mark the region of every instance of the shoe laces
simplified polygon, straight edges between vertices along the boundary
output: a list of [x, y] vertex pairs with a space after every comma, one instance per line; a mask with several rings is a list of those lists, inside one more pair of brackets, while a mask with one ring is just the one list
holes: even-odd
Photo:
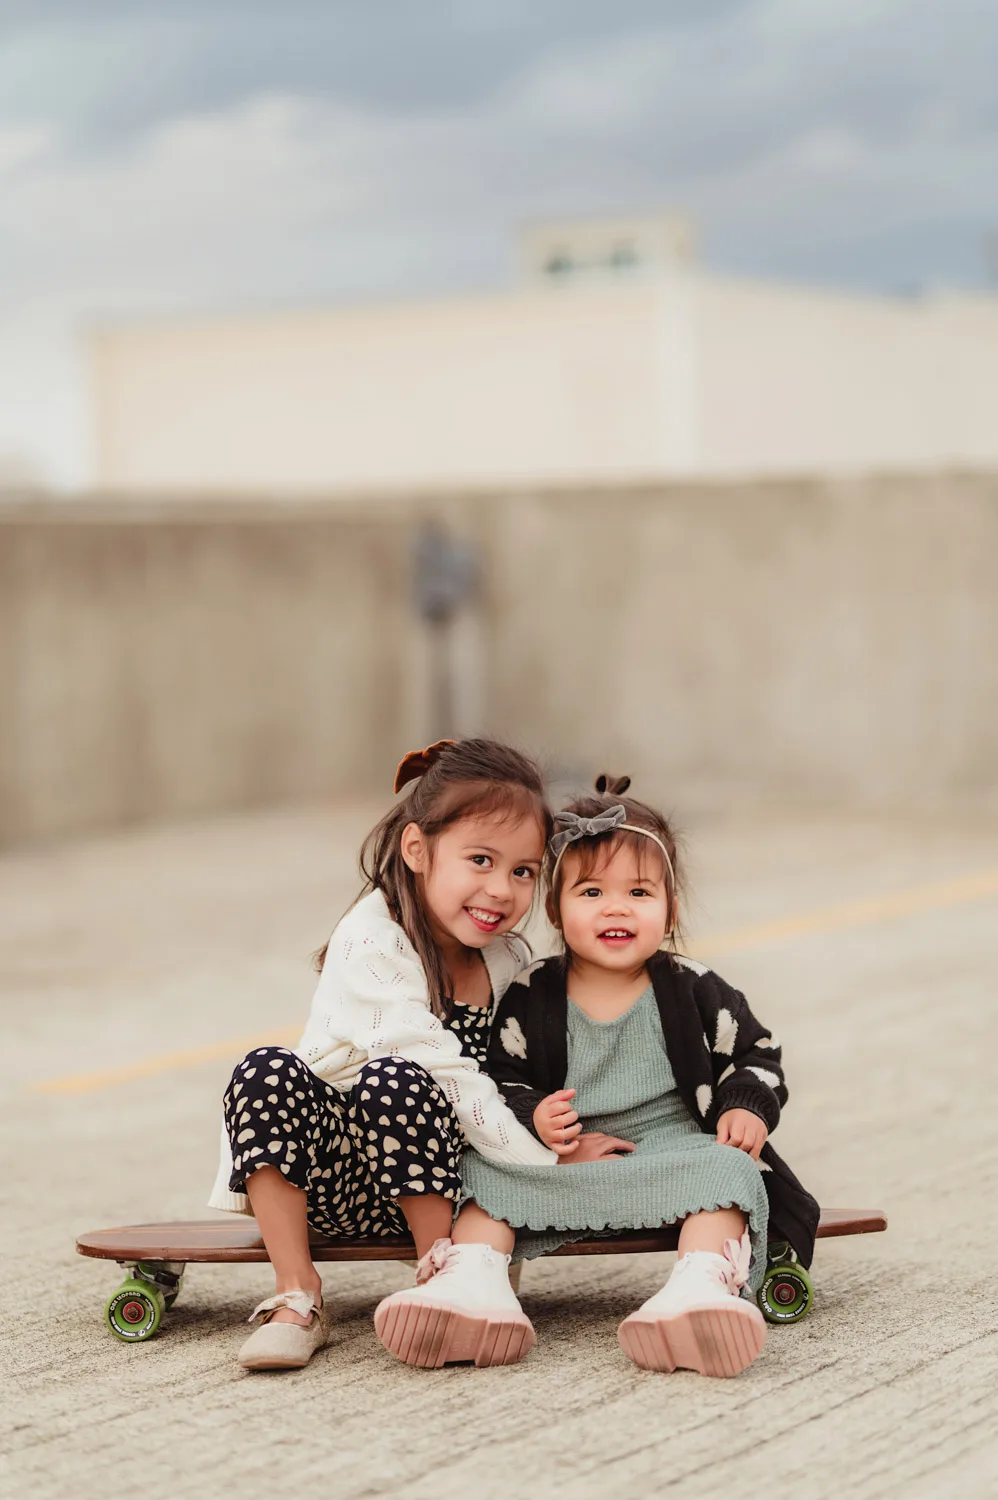
[[446, 1273], [453, 1268], [457, 1258], [456, 1253], [458, 1249], [449, 1238], [440, 1238], [434, 1242], [429, 1251], [418, 1261], [416, 1271], [416, 1286], [425, 1284], [435, 1276]]
[[729, 1264], [724, 1273], [724, 1278], [733, 1293], [739, 1291], [748, 1281], [751, 1256], [751, 1243], [747, 1229], [739, 1239], [730, 1238], [724, 1242], [723, 1258]]
[[463, 1252], [474, 1250], [483, 1252], [482, 1258], [485, 1266], [490, 1267], [498, 1263], [509, 1264], [510, 1256], [501, 1254], [488, 1245], [455, 1245], [450, 1239], [442, 1238], [437, 1240], [417, 1264], [416, 1273], [416, 1285], [423, 1285], [434, 1277], [451, 1273], [456, 1270]]
[[723, 1252], [688, 1252], [677, 1264], [676, 1271], [683, 1272], [694, 1265], [694, 1256], [709, 1255], [711, 1271], [716, 1273], [717, 1277], [732, 1293], [737, 1294], [748, 1281], [751, 1253], [751, 1243], [747, 1230], [740, 1239], [730, 1238], [724, 1242]]

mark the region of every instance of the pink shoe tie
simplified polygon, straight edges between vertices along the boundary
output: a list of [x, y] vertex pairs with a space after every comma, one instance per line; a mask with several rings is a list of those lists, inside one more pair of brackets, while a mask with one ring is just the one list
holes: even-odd
[[447, 1270], [456, 1248], [450, 1238], [439, 1238], [417, 1264], [416, 1273], [416, 1286], [424, 1285], [436, 1275]]
[[722, 1255], [729, 1265], [722, 1274], [729, 1288], [734, 1292], [738, 1292], [748, 1281], [751, 1256], [751, 1243], [747, 1229], [739, 1240], [731, 1238], [725, 1241]]

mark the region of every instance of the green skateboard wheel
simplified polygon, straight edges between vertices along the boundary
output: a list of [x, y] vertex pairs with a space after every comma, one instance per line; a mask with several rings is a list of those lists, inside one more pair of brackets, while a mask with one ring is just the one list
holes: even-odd
[[805, 1316], [813, 1302], [813, 1285], [807, 1271], [797, 1262], [785, 1262], [780, 1264], [770, 1264], [758, 1295], [758, 1304], [766, 1320], [771, 1323], [782, 1324], [798, 1321]]
[[130, 1343], [142, 1342], [152, 1337], [159, 1327], [165, 1308], [165, 1299], [159, 1288], [137, 1279], [129, 1279], [110, 1297], [105, 1310], [105, 1320], [111, 1332], [120, 1340]]

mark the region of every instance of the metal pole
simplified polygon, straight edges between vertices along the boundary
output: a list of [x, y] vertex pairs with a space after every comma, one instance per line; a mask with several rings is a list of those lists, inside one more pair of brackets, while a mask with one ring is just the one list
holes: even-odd
[[452, 623], [460, 608], [472, 600], [476, 592], [478, 576], [477, 560], [469, 546], [452, 538], [437, 521], [428, 521], [420, 529], [416, 537], [414, 563], [414, 602], [418, 614], [427, 624], [430, 634], [430, 711], [432, 715], [431, 738], [451, 737], [455, 731], [456, 704], [452, 651]]

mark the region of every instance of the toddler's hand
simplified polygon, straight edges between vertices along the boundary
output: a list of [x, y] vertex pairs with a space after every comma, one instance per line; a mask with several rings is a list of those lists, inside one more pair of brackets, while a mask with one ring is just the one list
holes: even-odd
[[759, 1159], [760, 1152], [768, 1137], [768, 1130], [761, 1118], [750, 1111], [742, 1109], [730, 1109], [721, 1115], [718, 1122], [717, 1143], [721, 1145], [728, 1145], [744, 1151], [755, 1160]]
[[635, 1143], [598, 1132], [587, 1132], [580, 1135], [576, 1143], [577, 1151], [563, 1160], [562, 1164], [571, 1164], [584, 1161], [588, 1162], [615, 1157], [622, 1153], [629, 1153], [635, 1150]]
[[563, 1089], [546, 1096], [536, 1108], [533, 1115], [534, 1126], [541, 1140], [561, 1157], [575, 1152], [578, 1144], [576, 1139], [582, 1128], [577, 1115], [570, 1102], [575, 1096], [575, 1089]]

